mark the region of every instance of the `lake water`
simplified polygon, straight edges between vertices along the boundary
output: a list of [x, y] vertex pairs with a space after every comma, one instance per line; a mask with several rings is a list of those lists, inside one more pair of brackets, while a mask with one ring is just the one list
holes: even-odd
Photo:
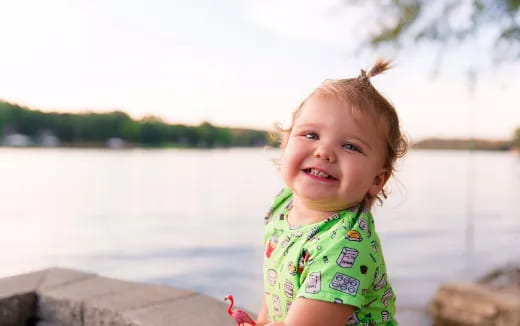
[[[257, 311], [262, 294], [262, 278], [261, 274], [263, 218], [273, 196], [283, 185], [271, 161], [279, 154], [276, 150], [248, 149], [213, 150], [148, 150], [18, 149], [0, 148], [0, 277], [55, 266], [59, 266], [91, 271], [110, 277], [163, 284], [192, 289], [220, 299], [229, 293], [234, 294], [240, 306]], [[398, 297], [398, 308], [402, 313], [423, 308], [441, 281], [474, 278], [497, 266], [519, 261], [520, 232], [520, 157], [509, 152], [411, 151], [401, 164], [397, 182], [391, 182], [392, 193], [381, 209], [376, 207], [374, 215], [384, 250], [390, 277]], [[469, 219], [473, 221], [473, 228], [467, 228]]]

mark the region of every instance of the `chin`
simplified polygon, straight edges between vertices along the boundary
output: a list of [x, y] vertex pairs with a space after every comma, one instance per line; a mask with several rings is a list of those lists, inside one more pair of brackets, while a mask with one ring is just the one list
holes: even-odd
[[307, 200], [309, 200], [317, 202], [335, 202], [337, 201], [337, 197], [330, 194], [325, 193], [322, 191], [317, 191], [313, 189], [309, 189], [311, 190], [303, 190], [299, 191], [297, 190], [296, 189], [295, 194]]

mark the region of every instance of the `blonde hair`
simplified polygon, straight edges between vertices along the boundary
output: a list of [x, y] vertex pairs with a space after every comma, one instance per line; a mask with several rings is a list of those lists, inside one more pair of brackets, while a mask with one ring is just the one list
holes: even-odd
[[[284, 148], [294, 125], [296, 119], [304, 104], [311, 98], [317, 96], [321, 97], [338, 99], [346, 103], [355, 115], [367, 114], [373, 119], [377, 126], [382, 128], [385, 139], [385, 153], [383, 167], [389, 171], [389, 178], [396, 172], [396, 160], [406, 154], [408, 146], [408, 142], [401, 130], [398, 115], [393, 105], [374, 88], [369, 79], [391, 68], [391, 61], [382, 59], [378, 59], [374, 65], [368, 72], [362, 69], [359, 76], [355, 78], [341, 79], [336, 80], [332, 79], [326, 80], [304, 99], [297, 109], [293, 112], [291, 124], [289, 128], [284, 129], [278, 124], [274, 127], [282, 133], [281, 142], [281, 147]], [[371, 198], [367, 195], [365, 199], [365, 206], [370, 209], [376, 199], [381, 204], [387, 197], [386, 185], [377, 195]]]

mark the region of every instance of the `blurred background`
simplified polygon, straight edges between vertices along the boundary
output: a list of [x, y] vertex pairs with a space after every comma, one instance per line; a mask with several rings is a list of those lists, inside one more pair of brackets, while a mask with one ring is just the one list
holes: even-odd
[[155, 0], [109, 1], [22, 0], [0, 3], [0, 36], [2, 52], [0, 71], [0, 277], [56, 266], [80, 269], [112, 277], [189, 288], [219, 299], [230, 293], [236, 297], [238, 305], [257, 312], [262, 298], [262, 250], [263, 218], [282, 182], [271, 160], [281, 155], [269, 133], [276, 121], [287, 127], [293, 110], [323, 79], [355, 77], [381, 56], [394, 59], [394, 68], [371, 81], [398, 109], [404, 129], [413, 146], [390, 185], [392, 195], [375, 212], [390, 275], [398, 297], [398, 317], [426, 320], [425, 307], [439, 285], [448, 280], [472, 279], [501, 266], [518, 263], [520, 191], [520, 112], [517, 100], [520, 82], [520, 1], [510, 0], [481, 1], [359, 0], [302, 1], [198, 0], [188, 2]]

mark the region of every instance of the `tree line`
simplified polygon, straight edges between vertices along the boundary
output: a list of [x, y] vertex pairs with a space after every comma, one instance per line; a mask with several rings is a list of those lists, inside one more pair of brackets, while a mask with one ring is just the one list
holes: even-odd
[[190, 147], [211, 148], [215, 147], [262, 146], [273, 143], [268, 132], [259, 130], [220, 127], [204, 122], [197, 126], [189, 126], [181, 124], [169, 124], [154, 116], [148, 116], [139, 120], [132, 119], [129, 115], [121, 111], [102, 113], [87, 112], [83, 113], [62, 113], [33, 110], [0, 100], [0, 136], [5, 137], [12, 134], [22, 134], [35, 139], [43, 134], [52, 135], [59, 139], [60, 144], [67, 146], [104, 146], [110, 138], [119, 138], [132, 145], [167, 147]]

